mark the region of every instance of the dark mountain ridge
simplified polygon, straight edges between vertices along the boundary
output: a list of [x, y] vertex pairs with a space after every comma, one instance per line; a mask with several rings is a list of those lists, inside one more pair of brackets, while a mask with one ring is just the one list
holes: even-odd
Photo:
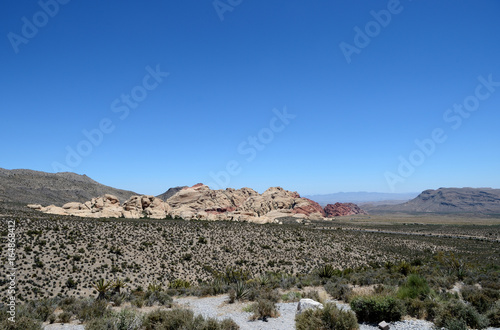
[[34, 203], [46, 205], [51, 204], [61, 206], [68, 202], [77, 201], [82, 203], [94, 197], [110, 194], [115, 195], [122, 202], [134, 195], [139, 195], [134, 192], [111, 187], [98, 183], [87, 176], [70, 172], [50, 173], [25, 169], [17, 169], [9, 170], [0, 168], [0, 201], [22, 203]]
[[387, 211], [392, 212], [447, 213], [476, 213], [491, 214], [500, 213], [500, 189], [486, 188], [474, 188], [467, 187], [463, 188], [441, 188], [434, 190], [425, 190], [415, 198], [405, 203], [394, 205], [382, 205], [369, 208], [369, 212], [383, 212]]

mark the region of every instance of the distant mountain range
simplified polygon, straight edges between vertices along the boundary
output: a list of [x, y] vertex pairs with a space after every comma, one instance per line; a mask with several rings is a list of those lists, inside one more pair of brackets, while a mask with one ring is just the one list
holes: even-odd
[[334, 204], [332, 203], [341, 202], [341, 203], [348, 202], [360, 204], [363, 203], [369, 203], [380, 204], [381, 201], [383, 204], [387, 204], [402, 203], [409, 200], [415, 198], [419, 194], [418, 192], [412, 193], [389, 193], [367, 192], [340, 192], [336, 193], [304, 196], [305, 197], [315, 201], [321, 205]]
[[0, 201], [23, 203], [27, 203], [52, 204], [60, 206], [70, 201], [84, 202], [94, 197], [101, 196], [107, 193], [114, 195], [122, 202], [134, 195], [138, 195], [137, 193], [130, 191], [118, 189], [101, 184], [93, 180], [85, 175], [81, 175], [69, 172], [53, 173], [49, 173], [24, 169], [19, 169], [9, 170], [0, 168]]
[[500, 189], [484, 188], [440, 188], [436, 190], [426, 190], [413, 199], [405, 203], [394, 205], [383, 205], [366, 208], [370, 212], [398, 212], [427, 213], [467, 213], [500, 214]]
[[[323, 206], [339, 202], [344, 203], [356, 203], [369, 212], [379, 213], [388, 212], [413, 212], [458, 213], [479, 213], [500, 214], [500, 189], [484, 188], [440, 188], [436, 190], [427, 190], [419, 194], [415, 193], [406, 193], [402, 194], [390, 193], [356, 192], [351, 193], [345, 192], [331, 194], [304, 196], [318, 203]], [[84, 202], [105, 194], [115, 195], [121, 203], [133, 196], [140, 195], [135, 192], [115, 188], [98, 183], [85, 175], [81, 175], [69, 172], [49, 173], [24, 169], [9, 170], [0, 168], [0, 201], [30, 204], [37, 204], [61, 206], [69, 202]], [[165, 201], [185, 187], [175, 187], [156, 197]]]

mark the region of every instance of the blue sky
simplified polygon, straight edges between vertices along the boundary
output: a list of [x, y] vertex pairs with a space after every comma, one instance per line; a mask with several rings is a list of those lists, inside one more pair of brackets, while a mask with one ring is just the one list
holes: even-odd
[[[0, 110], [1, 168], [26, 168], [50, 172], [65, 170], [87, 175], [104, 184], [148, 194], [159, 194], [171, 186], [207, 183], [214, 188], [249, 186], [261, 192], [270, 186], [280, 186], [306, 195], [346, 191], [413, 192], [430, 188], [471, 186], [500, 188], [500, 129], [500, 27], [498, 23], [499, 1], [343, 1], [247, 1], [143, 1], [21, 1], [7, 0], [0, 3], [1, 47]], [[463, 110], [453, 110], [455, 104]]]

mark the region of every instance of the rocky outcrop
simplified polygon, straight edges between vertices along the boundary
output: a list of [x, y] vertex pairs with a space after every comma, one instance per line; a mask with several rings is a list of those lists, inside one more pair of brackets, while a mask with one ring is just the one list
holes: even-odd
[[329, 204], [325, 207], [324, 211], [325, 211], [327, 217], [335, 217], [351, 215], [360, 214], [367, 214], [365, 211], [360, 208], [356, 204], [350, 203], [338, 203], [338, 202], [334, 204]]
[[168, 217], [190, 220], [202, 219], [213, 220], [248, 221], [258, 223], [277, 222], [279, 218], [288, 217], [313, 220], [325, 218], [325, 212], [317, 203], [305, 198], [301, 198], [299, 193], [288, 191], [280, 187], [273, 187], [260, 194], [249, 188], [236, 189], [228, 188], [224, 190], [212, 190], [204, 184], [197, 184], [191, 187], [186, 187], [178, 191], [166, 201], [157, 197], [144, 195], [131, 197], [121, 205], [119, 201], [115, 196], [107, 194], [101, 197], [93, 198], [85, 203], [73, 202], [67, 203], [60, 207], [52, 205], [45, 207], [38, 205], [29, 205], [29, 207], [47, 213], [67, 215], [74, 215], [84, 217], [113, 217], [140, 218], [144, 217], [162, 219]]
[[113, 195], [107, 194], [101, 197], [94, 198], [84, 203], [73, 202], [67, 203], [60, 207], [53, 205], [45, 207], [35, 204], [28, 205], [31, 209], [39, 210], [45, 213], [64, 215], [73, 215], [83, 217], [92, 217], [97, 218], [112, 217], [117, 218], [121, 217], [130, 218], [139, 218], [146, 217], [158, 219], [165, 218], [168, 214], [170, 207], [165, 202], [158, 198], [153, 196], [133, 196], [121, 206], [117, 197]]

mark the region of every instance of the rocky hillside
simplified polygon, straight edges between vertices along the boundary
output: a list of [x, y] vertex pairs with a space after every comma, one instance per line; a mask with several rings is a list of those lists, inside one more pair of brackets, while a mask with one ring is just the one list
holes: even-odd
[[25, 204], [32, 203], [62, 205], [71, 201], [84, 202], [96, 196], [101, 196], [105, 194], [111, 194], [117, 197], [120, 201], [124, 201], [137, 194], [131, 191], [122, 190], [103, 185], [84, 175], [67, 172], [56, 173], [56, 174], [30, 170], [22, 169], [9, 170], [0, 168], [0, 201], [16, 202]]
[[179, 186], [177, 187], [169, 188], [167, 191], [161, 194], [156, 196], [164, 201], [165, 201], [174, 195], [179, 191], [187, 187], [188, 186]]
[[249, 188], [236, 189], [228, 188], [224, 190], [211, 190], [207, 185], [199, 184], [181, 189], [166, 201], [154, 196], [133, 196], [121, 205], [117, 197], [108, 194], [97, 198], [93, 198], [85, 203], [77, 202], [71, 202], [59, 207], [53, 205], [45, 206], [32, 203], [28, 206], [46, 213], [69, 215], [75, 215], [85, 217], [114, 217], [137, 218], [145, 217], [162, 219], [167, 217], [180, 218], [188, 220], [196, 219], [244, 221], [260, 223], [272, 222], [280, 218], [287, 217], [312, 220], [322, 219], [327, 215], [319, 204], [306, 198], [301, 198], [298, 193], [285, 190], [280, 187], [273, 187], [260, 194]]
[[397, 212], [425, 212], [448, 213], [482, 213], [487, 214], [500, 213], [500, 189], [484, 188], [440, 188], [436, 190], [428, 190], [424, 191], [415, 198], [403, 204], [395, 205], [379, 206], [370, 210], [373, 212], [382, 212], [386, 211]]

